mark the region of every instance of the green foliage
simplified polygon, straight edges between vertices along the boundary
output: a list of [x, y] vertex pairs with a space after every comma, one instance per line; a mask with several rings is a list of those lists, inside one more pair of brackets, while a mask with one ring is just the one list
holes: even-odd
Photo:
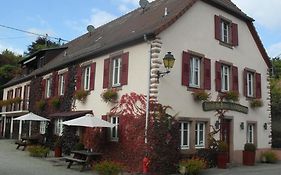
[[0, 100], [0, 107], [7, 106], [13, 104], [17, 104], [21, 102], [22, 101], [20, 97], [16, 97], [16, 98], [4, 100]]
[[201, 91], [196, 91], [192, 93], [193, 97], [195, 101], [206, 101], [209, 99], [210, 93], [209, 95], [206, 91], [202, 90], [199, 90]]
[[276, 58], [273, 58], [271, 61], [272, 65], [272, 69], [273, 71], [271, 73], [271, 77], [277, 79], [279, 79], [281, 76], [281, 62], [280, 57]]
[[78, 90], [74, 92], [76, 93], [74, 95], [75, 99], [80, 100], [78, 101], [85, 102], [87, 98], [87, 97], [89, 94], [89, 92], [84, 90]]
[[223, 98], [227, 101], [231, 101], [235, 102], [239, 101], [239, 93], [235, 91], [230, 91], [226, 92], [224, 95], [223, 93]]
[[261, 155], [262, 162], [271, 163], [277, 163], [278, 159], [277, 154], [272, 151], [266, 151], [267, 152], [263, 152]]
[[74, 127], [64, 126], [62, 135], [61, 140], [62, 138], [62, 149], [63, 153], [68, 155], [72, 152], [70, 151], [73, 150], [75, 146], [78, 142], [80, 137], [76, 136], [76, 129]]
[[101, 175], [117, 175], [121, 172], [123, 171], [123, 166], [120, 164], [116, 162], [110, 161], [103, 161], [98, 163], [94, 166], [94, 170], [98, 172]]
[[46, 39], [45, 37], [38, 37], [35, 41], [31, 43], [32, 44], [28, 46], [27, 51], [28, 49], [27, 53], [24, 54], [29, 55], [30, 55], [40, 50], [47, 48], [53, 48], [58, 47], [61, 45], [59, 44]]
[[40, 100], [36, 102], [36, 107], [41, 111], [43, 111], [46, 106], [46, 101], [44, 100]]
[[32, 146], [28, 148], [28, 150], [30, 154], [30, 156], [35, 157], [46, 157], [50, 150], [49, 149], [49, 148], [41, 146]]
[[84, 150], [85, 148], [84, 144], [80, 142], [78, 143], [74, 146], [74, 150]]
[[264, 106], [263, 105], [263, 101], [260, 99], [254, 99], [250, 101], [250, 105], [252, 108], [256, 108]]
[[59, 97], [53, 97], [50, 101], [50, 102], [53, 107], [58, 108], [60, 107], [60, 101]]
[[224, 141], [220, 140], [216, 143], [218, 143], [217, 146], [218, 152], [227, 152], [228, 150], [228, 144]]
[[246, 151], [255, 152], [256, 150], [256, 146], [254, 144], [250, 143], [246, 143], [244, 146], [244, 151]]
[[205, 169], [207, 167], [207, 163], [204, 159], [198, 158], [191, 158], [193, 159], [185, 160], [181, 160], [179, 164], [180, 168], [185, 167], [186, 172], [190, 175], [197, 175], [199, 174], [201, 170]]
[[103, 101], [107, 103], [108, 102], [116, 102], [117, 98], [118, 98], [118, 94], [116, 89], [114, 88], [110, 89], [108, 89], [104, 91], [101, 95], [101, 97], [103, 100]]

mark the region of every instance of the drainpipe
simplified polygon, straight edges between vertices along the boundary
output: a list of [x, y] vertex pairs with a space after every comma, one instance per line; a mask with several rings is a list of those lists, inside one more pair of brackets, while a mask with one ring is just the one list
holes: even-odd
[[144, 40], [146, 41], [149, 46], [148, 57], [148, 64], [147, 79], [148, 83], [147, 81], [147, 92], [146, 103], [147, 101], [146, 105], [146, 109], [145, 124], [145, 144], [147, 144], [147, 132], [148, 128], [149, 112], [149, 108], [150, 92], [150, 86], [151, 70], [151, 44], [150, 40], [148, 40], [146, 33], [144, 36]]

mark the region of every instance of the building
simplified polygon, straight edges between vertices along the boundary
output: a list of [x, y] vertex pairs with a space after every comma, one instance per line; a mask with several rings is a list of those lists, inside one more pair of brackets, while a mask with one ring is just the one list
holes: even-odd
[[[178, 113], [177, 117], [181, 124], [181, 150], [183, 154], [193, 153], [198, 149], [207, 147], [207, 136], [212, 130], [211, 126], [215, 126], [219, 122], [223, 128], [221, 135], [229, 143], [230, 162], [242, 162], [242, 152], [245, 142], [254, 143], [257, 147], [259, 152], [271, 148], [271, 138], [270, 93], [268, 81], [270, 62], [253, 24], [254, 20], [241, 11], [238, 7], [229, 0], [156, 0], [144, 8], [139, 8], [64, 45], [60, 52], [35, 70], [30, 72], [26, 76], [13, 80], [5, 85], [4, 99], [9, 99], [20, 96], [24, 99], [29, 99], [29, 111], [52, 117], [55, 121], [55, 133], [60, 135], [62, 131], [62, 121], [68, 118], [76, 117], [90, 109], [96, 116], [103, 116], [107, 114], [113, 105], [102, 102], [100, 95], [106, 88], [117, 88], [120, 96], [132, 92], [139, 94], [145, 94], [149, 91], [152, 99], [173, 107], [172, 113]], [[218, 95], [233, 91], [239, 94], [239, 105], [232, 104], [224, 121], [219, 121], [214, 111], [207, 111], [200, 102], [195, 102], [192, 94], [200, 89], [210, 93], [210, 101], [216, 101]], [[4, 133], [8, 133], [12, 135], [15, 127], [11, 119], [21, 114], [20, 112], [10, 112], [7, 108], [2, 111]], [[165, 71], [161, 60], [170, 51], [176, 59], [175, 64], [168, 75], [158, 78], [159, 71]], [[49, 101], [55, 96], [59, 96], [62, 104], [57, 110], [48, 104], [50, 108], [41, 111], [37, 108], [39, 100]], [[89, 92], [86, 101], [82, 102], [74, 99], [74, 92], [81, 89]], [[258, 108], [250, 107], [251, 102], [256, 99], [263, 102], [263, 106]], [[112, 141], [118, 142], [118, 127], [111, 134]], [[118, 125], [118, 116], [107, 116], [108, 120]], [[30, 85], [30, 93], [24, 93], [24, 87]], [[28, 67], [28, 62], [34, 58], [27, 58], [23, 64]], [[39, 57], [33, 60], [40, 61]], [[18, 94], [30, 94], [26, 96]], [[18, 92], [20, 87], [22, 93]]]

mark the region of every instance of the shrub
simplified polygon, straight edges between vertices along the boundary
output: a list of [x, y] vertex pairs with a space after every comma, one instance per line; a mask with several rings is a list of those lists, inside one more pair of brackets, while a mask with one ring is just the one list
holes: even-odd
[[50, 101], [51, 105], [56, 108], [59, 108], [60, 104], [60, 99], [57, 97], [53, 97]]
[[94, 166], [94, 170], [95, 170], [101, 175], [118, 175], [121, 171], [122, 173], [123, 167], [120, 163], [119, 163], [111, 161], [103, 161], [98, 163]]
[[264, 151], [261, 155], [262, 162], [271, 163], [277, 163], [278, 159], [277, 155], [272, 151], [266, 151], [265, 153]]
[[118, 94], [116, 89], [112, 88], [113, 89], [108, 89], [104, 91], [101, 95], [101, 97], [103, 100], [103, 101], [107, 103], [108, 102], [116, 102], [117, 98], [118, 98]]
[[236, 102], [239, 101], [239, 93], [238, 93], [234, 91], [228, 91], [230, 92], [226, 92], [223, 96], [223, 98], [227, 101], [232, 101]]
[[84, 148], [84, 144], [79, 142], [80, 143], [77, 143], [74, 147], [75, 150], [84, 150], [85, 146]]
[[219, 140], [217, 144], [218, 153], [219, 152], [227, 152], [228, 150], [228, 145], [225, 141]]
[[209, 95], [206, 91], [202, 90], [199, 90], [201, 91], [196, 91], [192, 93], [193, 97], [195, 101], [206, 101], [209, 99], [210, 93]]
[[30, 154], [30, 156], [35, 157], [46, 157], [50, 150], [48, 150], [50, 149], [42, 146], [32, 146], [28, 148], [28, 150]]
[[43, 111], [46, 105], [46, 101], [42, 100], [40, 100], [36, 102], [36, 107], [40, 110], [42, 111], [42, 109]]
[[254, 99], [250, 101], [250, 106], [253, 108], [262, 107], [263, 105], [263, 101], [259, 99]]
[[84, 90], [77, 90], [74, 95], [75, 99], [76, 99], [82, 102], [85, 102], [87, 97], [89, 94], [89, 92]]
[[205, 160], [204, 159], [196, 158], [191, 158], [193, 159], [185, 160], [180, 161], [180, 167], [185, 167], [185, 169], [189, 175], [195, 175], [199, 174], [199, 172], [203, 169], [207, 167], [207, 164]]
[[216, 167], [217, 165], [216, 163], [217, 151], [212, 149], [206, 148], [204, 149], [198, 149], [197, 154], [198, 157], [202, 159], [207, 161], [208, 162], [208, 166], [209, 168]]
[[250, 143], [246, 143], [244, 146], [244, 151], [246, 151], [255, 152], [256, 150], [256, 146], [254, 144]]

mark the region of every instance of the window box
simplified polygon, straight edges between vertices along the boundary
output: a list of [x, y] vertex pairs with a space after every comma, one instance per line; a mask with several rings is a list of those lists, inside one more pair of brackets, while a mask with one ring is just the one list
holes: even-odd
[[78, 101], [85, 102], [87, 98], [87, 97], [89, 94], [89, 92], [84, 90], [77, 90], [74, 95], [75, 99], [80, 100]]
[[115, 103], [117, 101], [118, 95], [117, 89], [113, 88], [109, 89], [108, 89], [104, 91], [101, 95], [101, 99], [102, 98], [104, 102], [108, 103], [109, 102]]
[[254, 99], [250, 101], [250, 104], [251, 108], [258, 108], [263, 106], [263, 101], [260, 99]]
[[50, 101], [50, 103], [54, 108], [58, 109], [60, 106], [60, 101], [59, 97], [53, 97]]
[[231, 91], [224, 93], [220, 96], [227, 101], [231, 101], [235, 102], [239, 101], [239, 93], [234, 91]]
[[36, 104], [37, 109], [40, 109], [38, 110], [43, 111], [45, 109], [46, 105], [47, 104], [45, 100], [39, 100], [41, 101], [37, 101]]
[[202, 90], [198, 90], [200, 91], [196, 91], [192, 93], [193, 97], [195, 101], [207, 101], [209, 99], [210, 93], [209, 95], [206, 91]]

